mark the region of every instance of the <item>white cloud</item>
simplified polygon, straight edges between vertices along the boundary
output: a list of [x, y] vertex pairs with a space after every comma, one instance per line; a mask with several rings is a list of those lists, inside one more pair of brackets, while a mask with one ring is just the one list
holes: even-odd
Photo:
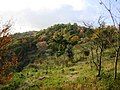
[[51, 10], [56, 9], [62, 7], [64, 5], [69, 5], [73, 7], [75, 11], [76, 10], [82, 10], [85, 6], [85, 0], [0, 0], [0, 11], [4, 11], [2, 12], [9, 11], [20, 11], [25, 9], [29, 9], [37, 11], [38, 10], [40, 10], [53, 9]]
[[12, 16], [14, 23], [15, 23], [13, 27], [12, 32], [25, 32], [31, 30], [36, 30], [46, 28], [49, 26], [53, 25], [57, 23], [67, 23], [72, 22], [70, 23], [76, 22], [80, 20], [94, 20], [94, 16], [96, 15], [96, 7], [95, 9], [92, 3], [93, 8], [91, 8], [91, 6], [87, 5], [90, 3], [86, 0], [0, 0], [0, 17], [4, 17], [1, 19], [4, 21], [9, 20]]
[[[74, 18], [73, 12], [74, 14], [74, 10], [77, 11], [85, 9], [85, 0], [0, 0], [0, 18], [1, 16], [3, 21], [9, 20], [11, 17], [15, 20], [13, 20], [15, 23], [14, 27], [13, 32], [22, 32], [30, 30], [35, 30], [39, 28], [44, 28], [55, 23], [66, 22], [68, 22], [73, 16]], [[69, 11], [71, 9], [73, 11]], [[70, 9], [69, 10], [68, 10], [66, 8]], [[69, 6], [71, 8], [68, 8]], [[59, 16], [58, 14], [59, 12]]]

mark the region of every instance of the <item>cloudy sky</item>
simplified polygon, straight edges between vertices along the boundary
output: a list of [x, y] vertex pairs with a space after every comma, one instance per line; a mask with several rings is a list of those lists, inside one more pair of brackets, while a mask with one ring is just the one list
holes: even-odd
[[[106, 18], [109, 19], [109, 15], [107, 15], [104, 8], [99, 4], [99, 0], [0, 0], [0, 18], [2, 21], [6, 21], [10, 19], [12, 19], [14, 23], [13, 29], [12, 32], [23, 32], [33, 30], [38, 30], [49, 27], [50, 26], [59, 23], [72, 23], [76, 22], [77, 23], [81, 23], [82, 21], [89, 22], [93, 23], [96, 22], [96, 21], [100, 15], [107, 16]], [[113, 3], [113, 0], [111, 0], [112, 5], [115, 7], [116, 3]], [[106, 3], [107, 3], [108, 0], [102, 0]], [[118, 2], [117, 5], [120, 5], [120, 2]], [[117, 6], [116, 7], [119, 9]], [[109, 20], [108, 21], [109, 23]]]

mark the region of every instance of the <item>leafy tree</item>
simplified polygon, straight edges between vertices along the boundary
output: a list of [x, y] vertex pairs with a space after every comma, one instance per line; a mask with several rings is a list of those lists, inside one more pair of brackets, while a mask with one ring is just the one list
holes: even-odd
[[73, 53], [72, 49], [72, 45], [68, 45], [66, 49], [66, 53], [70, 61], [73, 62], [74, 53]]
[[16, 66], [18, 62], [17, 61], [18, 59], [16, 55], [13, 51], [9, 50], [8, 46], [9, 46], [12, 41], [12, 37], [11, 39], [9, 31], [11, 28], [10, 20], [9, 22], [2, 27], [1, 26], [0, 35], [0, 83], [2, 84], [6, 83], [10, 80], [11, 80], [13, 75], [11, 71], [10, 72], [11, 67], [15, 67]]

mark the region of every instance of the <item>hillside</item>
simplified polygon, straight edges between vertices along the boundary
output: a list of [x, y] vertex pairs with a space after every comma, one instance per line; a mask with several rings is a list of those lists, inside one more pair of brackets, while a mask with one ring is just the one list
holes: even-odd
[[[117, 28], [113, 26], [108, 26], [104, 25], [100, 27], [95, 28], [91, 27], [80, 26], [75, 23], [73, 24], [67, 23], [69, 24], [57, 24], [48, 28], [43, 30], [23, 33], [19, 33], [12, 35], [12, 40], [11, 44], [9, 44], [8, 48], [12, 51], [14, 51], [18, 58], [18, 65], [14, 67], [11, 67], [8, 71], [13, 73], [13, 75], [12, 80], [4, 84], [0, 84], [0, 89], [3, 90], [69, 90], [119, 90], [120, 88], [120, 79], [119, 75], [120, 69], [120, 64], [119, 60], [120, 54], [118, 40], [119, 36], [116, 32]], [[115, 70], [115, 65], [117, 65], [117, 71], [117, 75], [115, 74], [116, 68]], [[116, 63], [116, 57], [117, 59], [117, 64]]]

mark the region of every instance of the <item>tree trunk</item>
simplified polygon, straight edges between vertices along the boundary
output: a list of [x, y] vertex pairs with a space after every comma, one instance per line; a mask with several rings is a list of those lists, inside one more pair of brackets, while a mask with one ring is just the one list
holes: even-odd
[[118, 46], [119, 46], [117, 50], [116, 51], [115, 63], [114, 68], [114, 79], [118, 78], [117, 77], [117, 66], [119, 57], [118, 59], [119, 55], [120, 49], [120, 37], [119, 39], [120, 33], [120, 25], [119, 23], [118, 35], [118, 39], [117, 43], [118, 41]]
[[99, 60], [98, 50], [98, 46], [97, 45], [96, 51], [97, 63]]
[[94, 61], [93, 50], [93, 48], [91, 48], [91, 55], [90, 64], [92, 70], [92, 61]]
[[102, 58], [103, 49], [101, 48], [99, 60], [98, 67], [98, 75], [96, 76], [100, 77], [101, 73], [101, 70]]
[[116, 52], [115, 62], [114, 69], [114, 79], [118, 78], [117, 77], [117, 67], [119, 54], [120, 46], [119, 46], [118, 50]]

